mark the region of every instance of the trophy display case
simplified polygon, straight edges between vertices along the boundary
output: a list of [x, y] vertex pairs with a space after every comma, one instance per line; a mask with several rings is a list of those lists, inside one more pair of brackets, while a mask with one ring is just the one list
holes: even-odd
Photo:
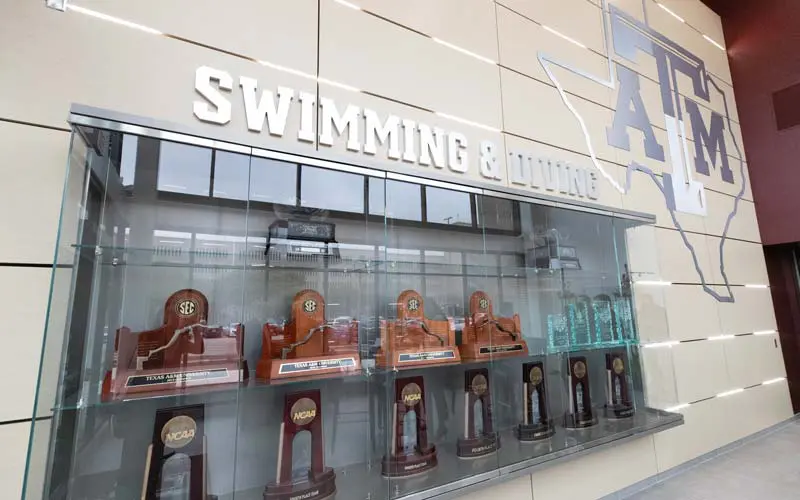
[[[30, 460], [25, 498], [142, 499], [421, 499], [499, 481], [512, 470], [534, 467], [623, 438], [680, 425], [681, 416], [667, 412], [669, 388], [658, 387], [658, 373], [644, 372], [641, 337], [663, 336], [667, 326], [656, 292], [636, 285], [636, 277], [652, 277], [647, 263], [627, 250], [649, 227], [643, 220], [415, 177], [394, 178], [382, 171], [200, 140], [138, 127], [135, 135], [107, 120], [88, 126], [86, 117], [74, 126], [39, 386]], [[656, 246], [646, 246], [635, 255], [650, 255]]]

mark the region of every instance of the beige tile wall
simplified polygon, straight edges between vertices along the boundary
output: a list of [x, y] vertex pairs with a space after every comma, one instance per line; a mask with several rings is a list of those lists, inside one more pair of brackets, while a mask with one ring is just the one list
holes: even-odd
[[[289, 137], [279, 139], [246, 131], [239, 89], [230, 92], [234, 113], [231, 123], [223, 127], [199, 123], [192, 115], [194, 70], [203, 64], [257, 79], [264, 89], [282, 85], [316, 94], [315, 74], [356, 88], [370, 95], [319, 83], [319, 92], [343, 105], [348, 102], [464, 133], [473, 145], [486, 138], [496, 142], [503, 165], [507, 150], [521, 150], [592, 166], [581, 128], [537, 60], [538, 49], [602, 78], [607, 74], [599, 0], [458, 0], [394, 2], [352, 0], [376, 16], [327, 0], [302, 0], [246, 1], [223, 7], [211, 0], [137, 1], [77, 0], [73, 3], [196, 42], [165, 38], [73, 12], [61, 13], [45, 8], [42, 2], [0, 1], [0, 18], [13, 19], [0, 34], [0, 67], [14, 69], [13, 77], [0, 79], [0, 107], [1, 206], [18, 215], [0, 220], [0, 262], [15, 265], [0, 269], [3, 279], [19, 284], [2, 301], [15, 326], [4, 333], [18, 350], [10, 369], [16, 379], [10, 405], [0, 410], [0, 422], [30, 418], [50, 275], [49, 270], [22, 266], [52, 262], [68, 145], [66, 117], [72, 101], [179, 124], [207, 137], [397, 170], [419, 169], [389, 161], [380, 152], [373, 159], [335, 147], [318, 151]], [[740, 286], [767, 283], [751, 192], [748, 185], [725, 244], [726, 268], [736, 302], [720, 304], [703, 291], [695, 267], [652, 179], [637, 172], [631, 192], [624, 196], [601, 183], [600, 204], [655, 214], [656, 226], [629, 238], [632, 269], [646, 277], [675, 284], [651, 290], [638, 285], [636, 305], [644, 342], [681, 341], [672, 347], [644, 349], [649, 401], [662, 408], [699, 401], [684, 409], [686, 425], [495, 487], [491, 493], [517, 499], [596, 498], [787, 418], [791, 413], [785, 382], [755, 385], [784, 375], [777, 335], [739, 336], [711, 342], [707, 337], [776, 329], [769, 290]], [[644, 157], [641, 135], [631, 130], [631, 152], [608, 147], [605, 129], [611, 122], [616, 93], [561, 68], [552, 69], [585, 122], [599, 161], [617, 183], [625, 183], [625, 166], [635, 159], [660, 175], [670, 168]], [[720, 236], [742, 182], [733, 140], [725, 136], [736, 185], [723, 184], [716, 169], [703, 181], [707, 187], [708, 217], [677, 215], [709, 284], [722, 294], [719, 250]], [[725, 53], [648, 0], [611, 0], [624, 9], [701, 57], [727, 94], [733, 135], [742, 144]], [[20, 489], [29, 423], [0, 424], [0, 490], [14, 494]], [[648, 56], [620, 62], [640, 73], [642, 95], [659, 143], [666, 144], [655, 63]], [[723, 43], [720, 19], [695, 0], [660, 0], [696, 28]], [[68, 179], [66, 211], [79, 210], [81, 178]], [[49, 349], [44, 377], [52, 394], [59, 349]], [[722, 99], [712, 90], [710, 103], [701, 103], [704, 118], [725, 110]], [[58, 278], [55, 309], [63, 316], [69, 280]], [[447, 113], [497, 131], [454, 121], [430, 112]], [[546, 25], [588, 46], [584, 49], [559, 38]], [[65, 264], [71, 260], [68, 237], [59, 248]], [[445, 46], [452, 43], [491, 61], [484, 61]], [[296, 134], [299, 114], [292, 114], [287, 130]], [[714, 395], [745, 386], [744, 392], [723, 398]], [[37, 454], [46, 449], [46, 434], [39, 433]], [[60, 335], [64, 326], [53, 322], [50, 329]], [[593, 481], [574, 481], [587, 474]]]

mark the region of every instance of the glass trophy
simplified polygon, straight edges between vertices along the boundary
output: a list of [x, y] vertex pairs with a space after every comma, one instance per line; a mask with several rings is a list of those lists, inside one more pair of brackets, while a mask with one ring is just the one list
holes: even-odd
[[601, 294], [594, 297], [592, 304], [594, 323], [595, 338], [597, 343], [612, 343], [618, 341], [617, 325], [616, 316], [614, 309], [614, 303], [609, 295]]
[[592, 343], [591, 333], [590, 310], [590, 299], [586, 296], [576, 297], [572, 296], [567, 299], [567, 308], [570, 331], [570, 345], [574, 346], [589, 345]]
[[549, 346], [551, 350], [559, 350], [569, 346], [569, 331], [567, 317], [563, 314], [550, 314], [547, 316], [548, 338]]

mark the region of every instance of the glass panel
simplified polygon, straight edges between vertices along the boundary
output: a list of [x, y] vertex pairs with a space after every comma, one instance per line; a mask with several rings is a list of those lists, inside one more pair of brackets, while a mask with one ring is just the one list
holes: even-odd
[[[340, 498], [381, 498], [381, 481], [368, 473], [380, 459], [378, 443], [383, 443], [382, 429], [374, 423], [378, 401], [372, 391], [370, 352], [376, 348], [379, 319], [375, 313], [378, 281], [374, 270], [377, 251], [383, 240], [383, 217], [368, 218], [363, 209], [365, 176], [301, 165], [302, 207], [291, 205], [286, 197], [283, 204], [270, 206], [258, 203], [276, 182], [285, 182], [295, 165], [271, 160], [253, 162], [251, 172], [253, 202], [248, 213], [244, 314], [246, 331], [253, 332], [245, 341], [245, 353], [249, 365], [255, 368], [254, 379], [242, 394], [238, 421], [236, 491], [246, 499], [281, 494], [299, 498], [335, 488]], [[382, 180], [371, 180], [371, 189], [383, 191]]]
[[[205, 148], [163, 141], [159, 141], [158, 168], [153, 168], [157, 175], [157, 187], [159, 191], [208, 196], [210, 190], [212, 157], [212, 150]], [[135, 174], [136, 167], [131, 175]], [[131, 169], [127, 164], [126, 168]]]
[[426, 198], [426, 219], [428, 222], [452, 225], [469, 226], [473, 226], [472, 205], [471, 203], [472, 197], [469, 193], [425, 186]]
[[[370, 215], [385, 215], [389, 218], [416, 221], [421, 221], [422, 213], [421, 186], [409, 183], [390, 180], [385, 181], [371, 177], [369, 187], [369, 199]], [[390, 205], [385, 205], [384, 189], [380, 189], [384, 184], [389, 194], [388, 199], [394, 202]]]
[[[482, 289], [486, 280], [486, 269], [470, 266], [468, 254], [484, 254], [483, 232], [472, 224], [473, 195], [466, 193], [425, 186], [426, 222], [410, 223], [387, 218], [387, 245], [384, 251], [384, 267], [382, 342], [377, 356], [378, 374], [384, 383], [385, 403], [385, 425], [390, 434], [381, 468], [387, 480], [389, 498], [397, 498], [484, 473], [494, 474], [498, 466], [496, 450], [498, 441], [492, 414], [491, 393], [494, 387], [490, 373], [491, 355], [464, 358], [463, 339], [466, 312], [472, 292]], [[408, 197], [401, 192], [387, 189], [386, 206], [391, 207], [407, 203]]]
[[250, 173], [250, 199], [252, 203], [260, 202], [273, 203], [294, 206], [297, 201], [297, 173], [299, 168], [296, 164], [255, 157], [251, 159], [253, 166]]
[[214, 157], [213, 196], [219, 198], [235, 200], [248, 200], [248, 189], [250, 170], [250, 158], [249, 156], [221, 151], [216, 151]]
[[301, 166], [301, 206], [306, 207], [347, 212], [364, 213], [364, 203], [365, 178], [362, 176], [307, 166]]

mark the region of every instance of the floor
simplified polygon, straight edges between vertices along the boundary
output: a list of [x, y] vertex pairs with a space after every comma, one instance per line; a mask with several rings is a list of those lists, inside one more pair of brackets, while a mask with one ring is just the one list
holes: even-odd
[[800, 499], [800, 419], [756, 441], [748, 443], [721, 456], [713, 458], [646, 490], [627, 497], [627, 500], [714, 500], [718, 499], [733, 500], [767, 500]]

